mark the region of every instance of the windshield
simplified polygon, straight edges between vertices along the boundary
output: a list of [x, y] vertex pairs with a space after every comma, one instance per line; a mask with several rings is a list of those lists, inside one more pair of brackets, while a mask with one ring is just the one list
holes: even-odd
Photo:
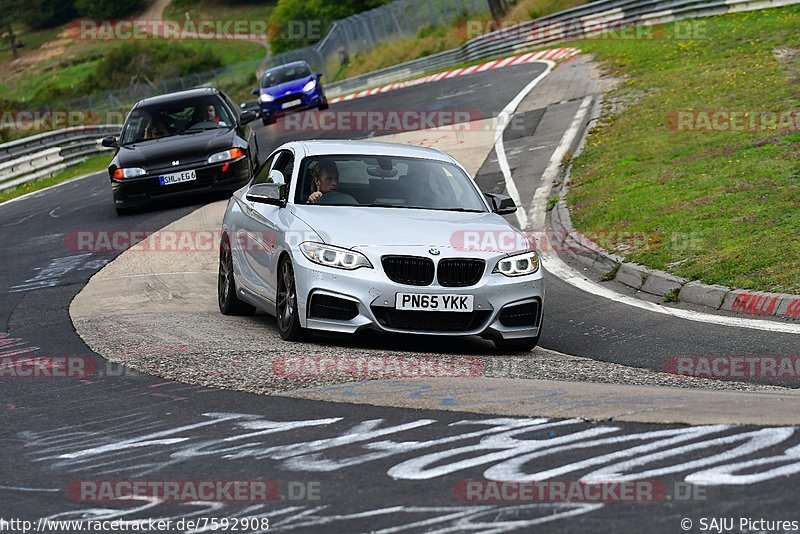
[[307, 77], [311, 75], [311, 72], [309, 66], [304, 64], [299, 64], [273, 69], [268, 71], [263, 75], [262, 80], [261, 87], [265, 88], [285, 83], [289, 81]]
[[233, 126], [234, 122], [230, 112], [217, 96], [203, 96], [168, 102], [137, 107], [129, 115], [123, 128], [121, 137], [123, 145], [185, 134], [189, 134], [210, 129], [227, 128]]
[[395, 208], [482, 212], [487, 211], [481, 195], [469, 177], [458, 166], [446, 162], [415, 158], [383, 156], [336, 155], [338, 156], [312, 157], [304, 159], [300, 171], [295, 203], [303, 204], [319, 204]]

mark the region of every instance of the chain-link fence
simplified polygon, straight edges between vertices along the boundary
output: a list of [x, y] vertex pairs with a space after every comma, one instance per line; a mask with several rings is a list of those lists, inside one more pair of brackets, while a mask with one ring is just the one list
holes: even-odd
[[259, 75], [269, 67], [299, 60], [307, 61], [314, 69], [322, 71], [328, 79], [333, 75], [354, 55], [366, 52], [383, 43], [398, 39], [413, 37], [423, 28], [450, 24], [456, 19], [469, 17], [479, 13], [488, 12], [488, 2], [484, 0], [398, 0], [391, 3], [335, 22], [322, 40], [313, 46], [268, 56], [262, 62], [258, 71]]

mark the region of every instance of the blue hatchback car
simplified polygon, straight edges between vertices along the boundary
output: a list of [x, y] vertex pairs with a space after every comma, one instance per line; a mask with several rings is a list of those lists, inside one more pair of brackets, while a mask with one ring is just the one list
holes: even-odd
[[311, 108], [328, 109], [328, 103], [319, 80], [322, 76], [322, 72], [312, 73], [310, 66], [305, 61], [298, 61], [271, 68], [264, 73], [261, 79], [260, 88], [252, 90], [252, 94], [257, 94], [262, 120], [265, 125], [273, 123], [277, 114], [292, 112]]

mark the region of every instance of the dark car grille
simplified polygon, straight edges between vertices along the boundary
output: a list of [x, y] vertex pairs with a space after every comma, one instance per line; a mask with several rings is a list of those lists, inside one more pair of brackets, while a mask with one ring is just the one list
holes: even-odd
[[501, 311], [499, 315], [500, 322], [503, 326], [510, 327], [536, 326], [539, 322], [540, 304], [538, 300], [537, 301], [505, 307]]
[[432, 260], [428, 258], [417, 257], [413, 256], [384, 256], [381, 261], [385, 272], [390, 280], [400, 284], [422, 286], [430, 285], [433, 281], [435, 268]]
[[309, 313], [309, 317], [321, 319], [342, 320], [346, 321], [352, 319], [358, 315], [358, 308], [355, 302], [348, 300], [328, 295], [320, 294], [316, 294], [312, 296]]
[[464, 332], [476, 329], [488, 319], [491, 311], [455, 312], [442, 312], [397, 310], [393, 308], [373, 306], [372, 310], [380, 324], [385, 327], [400, 330], [411, 330], [429, 332]]
[[465, 287], [477, 284], [483, 275], [485, 268], [485, 261], [481, 259], [442, 259], [437, 266], [437, 280], [440, 285], [446, 287]]

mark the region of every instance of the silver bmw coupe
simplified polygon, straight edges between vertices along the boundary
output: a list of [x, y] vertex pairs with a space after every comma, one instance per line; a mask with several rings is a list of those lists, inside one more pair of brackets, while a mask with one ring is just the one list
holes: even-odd
[[433, 149], [391, 144], [350, 141], [305, 141], [283, 144], [258, 168], [251, 182], [234, 193], [227, 207], [221, 234], [218, 291], [219, 309], [225, 315], [249, 315], [260, 309], [275, 316], [283, 340], [299, 341], [308, 330], [348, 333], [369, 329], [395, 333], [446, 336], [478, 335], [493, 340], [499, 349], [529, 351], [538, 343], [542, 326], [544, 287], [538, 255], [523, 234], [501, 216], [515, 213], [515, 202], [506, 195], [482, 193], [461, 165], [451, 156]]

